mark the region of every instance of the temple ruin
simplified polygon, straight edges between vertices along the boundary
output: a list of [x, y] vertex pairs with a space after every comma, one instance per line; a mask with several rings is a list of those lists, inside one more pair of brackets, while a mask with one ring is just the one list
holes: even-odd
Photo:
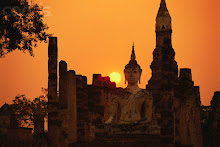
[[[192, 78], [191, 69], [187, 68], [183, 68], [179, 71], [177, 63], [175, 60], [175, 52], [172, 46], [172, 32], [171, 17], [166, 5], [165, 0], [161, 0], [160, 8], [159, 9], [156, 20], [156, 47], [153, 52], [153, 60], [150, 66], [152, 71], [152, 75], [146, 87], [153, 95], [153, 103], [158, 122], [161, 128], [160, 141], [161, 144], [169, 145], [174, 144], [193, 146], [198, 147], [202, 147], [202, 136], [200, 120], [200, 96], [199, 87], [194, 85]], [[67, 63], [61, 60], [59, 63], [59, 93], [57, 90], [57, 83], [58, 79], [57, 68], [58, 64], [57, 59], [57, 37], [50, 37], [49, 42], [48, 57], [49, 55], [48, 65], [49, 77], [48, 81], [49, 115], [49, 141], [53, 144], [67, 145], [81, 143], [88, 143], [93, 141], [95, 137], [94, 129], [96, 125], [101, 124], [109, 117], [110, 105], [110, 94], [116, 89], [116, 85], [110, 81], [109, 77], [103, 77], [99, 74], [94, 74], [92, 85], [88, 85], [86, 76], [76, 75], [75, 70], [67, 70]]]

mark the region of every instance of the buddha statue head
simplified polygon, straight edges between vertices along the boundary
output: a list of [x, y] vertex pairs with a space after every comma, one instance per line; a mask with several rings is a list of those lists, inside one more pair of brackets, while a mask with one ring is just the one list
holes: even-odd
[[134, 48], [134, 43], [132, 47], [132, 52], [130, 61], [129, 62], [125, 67], [124, 71], [125, 79], [125, 84], [127, 80], [128, 82], [128, 86], [131, 85], [138, 85], [138, 80], [140, 84], [140, 81], [142, 70], [140, 66], [141, 65], [138, 65], [136, 60], [134, 59], [136, 58]]

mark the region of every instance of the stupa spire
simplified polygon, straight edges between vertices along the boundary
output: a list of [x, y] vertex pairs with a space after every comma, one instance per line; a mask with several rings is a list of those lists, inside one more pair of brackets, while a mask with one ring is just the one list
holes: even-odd
[[156, 28], [157, 36], [156, 34], [157, 41], [156, 46], [162, 46], [164, 42], [164, 39], [168, 39], [167, 38], [171, 40], [172, 26], [171, 21], [171, 17], [168, 11], [165, 0], [161, 0], [160, 6], [157, 14], [156, 21]]
[[165, 0], [161, 0], [160, 7], [158, 12], [157, 17], [170, 17], [166, 4]]

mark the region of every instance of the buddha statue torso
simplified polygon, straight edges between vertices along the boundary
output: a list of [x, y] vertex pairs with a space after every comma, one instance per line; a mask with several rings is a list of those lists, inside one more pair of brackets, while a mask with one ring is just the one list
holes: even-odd
[[110, 115], [112, 116], [114, 120], [118, 119], [116, 123], [120, 124], [137, 123], [142, 121], [149, 122], [152, 120], [152, 107], [153, 99], [152, 97], [147, 90], [141, 89], [140, 88], [137, 90], [133, 92], [129, 92], [125, 87], [125, 89], [119, 88], [121, 89], [116, 90], [116, 92], [112, 94], [111, 109]]
[[125, 89], [121, 88], [118, 89], [112, 94], [111, 99], [111, 110], [109, 119], [104, 123], [108, 124], [113, 123], [121, 124], [125, 124], [143, 122], [150, 122], [152, 119], [152, 113], [153, 97], [149, 94], [147, 90], [141, 89], [138, 85], [138, 80], [140, 84], [140, 81], [142, 70], [135, 59], [136, 58], [134, 50], [134, 46], [133, 44], [132, 50], [131, 59], [127, 65], [125, 67], [124, 71], [125, 79], [128, 83], [127, 87]]

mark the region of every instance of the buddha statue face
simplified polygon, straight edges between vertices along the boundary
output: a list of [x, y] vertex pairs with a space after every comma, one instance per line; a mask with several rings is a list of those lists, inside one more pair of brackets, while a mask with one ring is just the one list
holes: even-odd
[[128, 81], [128, 85], [133, 85], [137, 84], [140, 79], [142, 71], [138, 66], [134, 66], [136, 67], [129, 67], [124, 69], [125, 80]]
[[136, 60], [134, 59], [136, 58], [134, 49], [134, 45], [133, 43], [132, 50], [131, 58], [128, 64], [126, 65], [124, 70], [125, 80], [128, 81], [128, 86], [134, 85], [138, 85], [138, 81], [139, 81], [141, 76], [142, 70], [140, 67], [140, 65], [138, 65]]

